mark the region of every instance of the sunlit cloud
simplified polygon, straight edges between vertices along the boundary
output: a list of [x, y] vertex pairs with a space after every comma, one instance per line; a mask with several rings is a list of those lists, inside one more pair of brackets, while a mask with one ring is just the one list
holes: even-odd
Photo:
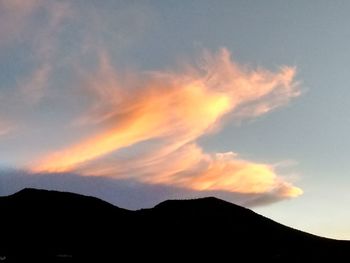
[[[34, 172], [76, 172], [83, 175], [96, 176], [109, 176], [115, 178], [133, 178], [143, 183], [177, 186], [199, 191], [226, 191], [234, 193], [272, 195], [282, 199], [300, 195], [302, 190], [285, 181], [283, 177], [277, 175], [272, 165], [257, 163], [241, 159], [237, 154], [230, 153], [206, 154], [196, 142], [199, 137], [217, 131], [222, 125], [222, 117], [228, 115], [249, 118], [256, 117], [288, 103], [290, 99], [300, 94], [298, 87], [294, 80], [295, 68], [283, 67], [276, 73], [261, 69], [254, 70], [245, 68], [232, 61], [229, 50], [223, 49], [214, 55], [207, 51], [196, 66], [187, 66], [177, 71], [165, 71], [142, 73], [129, 72], [124, 75], [118, 72], [110, 65], [108, 56], [102, 55], [98, 73], [86, 78], [83, 96], [89, 96], [92, 105], [85, 115], [77, 120], [78, 125], [97, 126], [99, 131], [69, 146], [38, 159], [30, 168]], [[113, 156], [118, 151], [135, 147], [147, 141], [150, 145], [147, 150], [126, 161]]]

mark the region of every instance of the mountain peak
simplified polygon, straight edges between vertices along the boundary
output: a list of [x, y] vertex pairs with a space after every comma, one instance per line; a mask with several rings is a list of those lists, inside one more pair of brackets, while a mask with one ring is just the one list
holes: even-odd
[[186, 205], [190, 204], [191, 205], [203, 205], [201, 204], [212, 205], [232, 205], [236, 206], [232, 203], [230, 203], [228, 202], [215, 197], [214, 197], [210, 196], [212, 197], [208, 197], [189, 199], [172, 199], [164, 201], [155, 206], [155, 208], [174, 207], [172, 206]]
[[244, 216], [248, 215], [255, 214], [253, 211], [226, 201], [220, 199], [215, 197], [206, 197], [204, 198], [190, 199], [168, 200], [161, 203], [155, 206], [154, 209], [155, 211], [164, 212], [169, 215], [179, 214], [183, 213], [188, 214], [195, 214], [209, 216], [224, 216], [230, 214], [231, 216], [235, 214]]
[[[59, 196], [62, 198], [64, 196], [68, 196], [72, 197], [74, 196], [77, 198], [83, 198], [88, 196], [86, 196], [69, 192], [64, 192], [55, 190], [51, 190], [35, 188], [23, 188], [23, 189], [9, 196], [24, 198], [22, 197], [31, 198], [31, 197], [38, 198], [45, 200], [45, 198]], [[90, 197], [93, 198], [95, 197]]]
[[111, 209], [122, 211], [127, 211], [127, 210], [120, 208], [102, 200], [96, 197], [83, 195], [71, 192], [64, 192], [55, 190], [51, 190], [32, 188], [25, 188], [7, 197], [14, 200], [19, 204], [22, 204], [25, 208], [36, 209], [51, 209], [53, 210], [58, 207], [64, 207], [74, 209], [102, 209], [106, 208]]
[[23, 189], [15, 193], [14, 195], [25, 195], [32, 194], [45, 193], [49, 192], [49, 190], [34, 188], [23, 188]]

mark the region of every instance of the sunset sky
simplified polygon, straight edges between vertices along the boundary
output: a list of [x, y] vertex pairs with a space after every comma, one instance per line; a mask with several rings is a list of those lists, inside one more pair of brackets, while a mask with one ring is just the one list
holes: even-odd
[[348, 72], [350, 37], [350, 4], [346, 1], [248, 1], [214, 1], [196, 0], [190, 1], [0, 0], [0, 195], [8, 195], [26, 187], [62, 190], [97, 196], [118, 206], [133, 209], [152, 206], [165, 199], [215, 196], [247, 207], [278, 222], [315, 234], [340, 239], [350, 239], [350, 175], [350, 141], [346, 139], [350, 133], [350, 108], [347, 102], [350, 95]]

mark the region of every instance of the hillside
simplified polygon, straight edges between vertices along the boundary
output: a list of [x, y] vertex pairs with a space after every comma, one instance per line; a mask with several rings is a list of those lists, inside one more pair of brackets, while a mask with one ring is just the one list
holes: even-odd
[[161, 203], [153, 208], [131, 211], [119, 208], [96, 198], [69, 193], [30, 189], [25, 189], [13, 195], [0, 198], [1, 224], [0, 262], [22, 262], [30, 260], [56, 262], [76, 262], [94, 259], [99, 262], [110, 261], [120, 261], [125, 258], [129, 260], [161, 260], [165, 262], [172, 260], [202, 260], [238, 262], [250, 260], [260, 260], [276, 262], [299, 262], [323, 260], [335, 261], [347, 258], [350, 250], [350, 242], [333, 240], [316, 236], [287, 227], [259, 215], [248, 209], [212, 197], [190, 200], [169, 200]]

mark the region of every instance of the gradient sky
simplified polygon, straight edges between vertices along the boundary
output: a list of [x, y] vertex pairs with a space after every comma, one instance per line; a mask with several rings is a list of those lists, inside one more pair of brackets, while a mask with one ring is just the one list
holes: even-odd
[[213, 195], [250, 207], [255, 211], [284, 224], [319, 235], [341, 239], [350, 239], [350, 191], [349, 167], [350, 144], [347, 138], [350, 131], [350, 109], [346, 103], [350, 93], [347, 68], [350, 54], [347, 50], [350, 45], [350, 3], [346, 1], [152, 1], [85, 1], [0, 0], [0, 195], [10, 194], [24, 187], [38, 187], [71, 191], [98, 196], [117, 205], [134, 209], [153, 205], [166, 198], [184, 198]]

